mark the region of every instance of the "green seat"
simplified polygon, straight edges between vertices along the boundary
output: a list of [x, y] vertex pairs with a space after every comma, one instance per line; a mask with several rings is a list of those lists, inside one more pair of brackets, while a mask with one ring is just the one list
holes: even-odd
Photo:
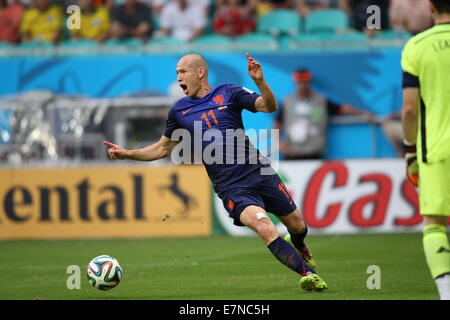
[[58, 53], [61, 54], [65, 55], [80, 54], [90, 54], [95, 53], [98, 47], [98, 46], [97, 42], [92, 40], [86, 39], [73, 39], [71, 40], [67, 40], [62, 42], [58, 47]]
[[4, 49], [11, 48], [12, 46], [10, 43], [2, 41], [0, 41], [0, 49]]
[[97, 46], [97, 42], [93, 40], [87, 39], [74, 39], [70, 40], [67, 40], [61, 43], [60, 46], [61, 47], [93, 47]]
[[319, 9], [311, 12], [305, 19], [305, 30], [307, 33], [328, 32], [334, 33], [340, 30], [344, 30], [349, 28], [349, 18], [347, 14], [343, 11], [338, 9]]
[[325, 42], [323, 47], [329, 51], [350, 51], [355, 50], [362, 51], [370, 49], [369, 39], [367, 35], [362, 32], [353, 31], [341, 34], [327, 34], [322, 35], [323, 41]]
[[177, 45], [184, 44], [188, 43], [184, 40], [172, 37], [168, 36], [170, 37], [165, 37], [154, 39], [153, 38], [150, 42], [151, 44], [168, 45]]
[[53, 47], [53, 43], [44, 41], [32, 40], [33, 41], [24, 42], [19, 44], [18, 47], [28, 49], [45, 48], [49, 48]]
[[234, 41], [234, 46], [236, 50], [242, 50], [246, 51], [251, 50], [252, 52], [256, 50], [275, 50], [279, 48], [277, 39], [272, 36], [268, 34], [258, 33], [251, 33], [236, 37]]
[[205, 50], [209, 51], [212, 50], [228, 50], [232, 49], [233, 42], [229, 37], [221, 35], [215, 34], [207, 34], [193, 40], [192, 45], [194, 50], [201, 50], [201, 51]]
[[329, 35], [328, 33], [317, 33], [315, 34], [300, 34], [296, 36], [290, 37], [286, 37], [281, 39], [281, 45], [282, 49], [301, 51], [316, 51], [321, 50], [324, 45], [326, 40]]
[[404, 31], [388, 30], [384, 30], [376, 33], [375, 34], [373, 38], [379, 40], [406, 40], [412, 37], [412, 34], [408, 32]]
[[138, 39], [134, 38], [127, 38], [123, 39], [110, 39], [106, 41], [105, 41], [103, 45], [108, 47], [109, 46], [122, 46], [133, 47], [137, 47], [142, 45], [142, 41]]
[[321, 36], [324, 41], [329, 41], [340, 42], [338, 41], [345, 42], [367, 42], [368, 38], [366, 34], [362, 32], [354, 31], [350, 32], [340, 34], [322, 33]]
[[151, 20], [152, 30], [156, 31], [161, 29], [160, 22], [160, 14], [153, 13], [151, 16]]
[[282, 9], [276, 9], [260, 17], [257, 22], [257, 32], [262, 33], [266, 33], [270, 34], [274, 36], [287, 35], [296, 35], [300, 32], [301, 24], [301, 18], [296, 12], [292, 10]]
[[207, 34], [194, 39], [193, 42], [195, 44], [227, 44], [231, 43], [231, 39], [228, 37], [223, 35], [213, 34]]
[[364, 33], [355, 31], [341, 34], [325, 33], [326, 32], [307, 34], [301, 34], [297, 36], [291, 37], [286, 41], [285, 48], [289, 50], [310, 51], [318, 51], [329, 50], [333, 51], [338, 50], [365, 50], [369, 49], [369, 39]]

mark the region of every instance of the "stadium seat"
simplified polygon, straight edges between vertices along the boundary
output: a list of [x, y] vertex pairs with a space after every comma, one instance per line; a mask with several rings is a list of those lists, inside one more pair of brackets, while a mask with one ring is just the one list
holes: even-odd
[[104, 42], [103, 46], [122, 46], [133, 47], [137, 47], [142, 45], [142, 41], [138, 39], [134, 38], [127, 38], [125, 39], [110, 39]]
[[343, 11], [338, 9], [320, 9], [311, 12], [305, 19], [305, 31], [308, 33], [326, 32], [335, 33], [341, 30], [349, 29], [349, 18], [347, 14]]
[[193, 40], [192, 44], [194, 48], [194, 50], [228, 50], [232, 48], [232, 41], [229, 37], [221, 35], [215, 34], [206, 34], [194, 40]]
[[314, 51], [321, 50], [327, 37], [330, 34], [317, 33], [315, 34], [300, 34], [296, 36], [292, 37], [285, 37], [280, 40], [280, 47], [285, 50], [308, 51]]
[[86, 39], [76, 39], [72, 40], [67, 40], [63, 42], [58, 46], [62, 47], [93, 47], [97, 46], [97, 42], [92, 40]]
[[170, 37], [164, 37], [153, 39], [149, 42], [152, 44], [171, 45], [177, 45], [186, 44], [187, 42], [181, 39], [172, 37], [168, 36]]
[[383, 30], [376, 33], [371, 40], [370, 43], [372, 47], [380, 48], [401, 47], [405, 44], [408, 39], [413, 35], [404, 31], [387, 30]]
[[267, 34], [257, 33], [252, 33], [250, 34], [243, 35], [235, 38], [234, 43], [234, 48], [237, 50], [242, 50], [247, 51], [250, 47], [252, 51], [259, 50], [267, 51], [268, 50], [275, 50], [279, 47], [277, 39], [272, 36]]
[[199, 43], [206, 44], [204, 43], [211, 44], [217, 44], [230, 43], [231, 41], [231, 39], [229, 37], [221, 35], [215, 34], [207, 34], [197, 38], [192, 42], [195, 43]]
[[60, 43], [57, 49], [59, 54], [67, 55], [76, 54], [88, 54], [95, 53], [98, 47], [98, 46], [97, 42], [92, 40], [86, 39], [76, 39], [71, 40], [67, 40]]
[[12, 46], [10, 43], [6, 42], [0, 41], [0, 49], [7, 48], [13, 47]]
[[10, 53], [14, 48], [12, 45], [7, 42], [0, 41], [0, 56], [8, 56]]
[[260, 33], [266, 33], [270, 34], [274, 36], [287, 35], [295, 36], [300, 32], [301, 26], [301, 17], [295, 11], [284, 9], [277, 9], [272, 11], [267, 14], [260, 17], [257, 22], [257, 31]]
[[349, 32], [341, 34], [323, 34], [322, 38], [324, 42], [323, 48], [327, 50], [336, 51], [336, 50], [340, 51], [359, 50], [357, 51], [363, 50], [367, 50], [370, 48], [369, 43], [369, 38], [365, 33], [361, 32], [353, 31], [355, 32]]
[[398, 39], [405, 40], [409, 39], [412, 35], [411, 33], [404, 31], [387, 30], [383, 30], [383, 31], [378, 32], [374, 35], [374, 39], [381, 40], [394, 40]]
[[295, 37], [291, 37], [286, 40], [282, 47], [284, 49], [290, 50], [305, 51], [330, 50], [350, 50], [361, 49], [365, 50], [369, 48], [369, 42], [368, 38], [363, 32], [349, 32], [341, 34], [336, 34], [324, 32], [309, 34], [300, 34]]
[[145, 48], [146, 52], [184, 52], [189, 50], [189, 43], [181, 39], [170, 37], [163, 37], [159, 38], [151, 39], [147, 44]]
[[53, 47], [53, 43], [49, 42], [34, 40], [35, 41], [31, 41], [20, 43], [17, 47], [29, 49], [44, 48], [49, 48]]

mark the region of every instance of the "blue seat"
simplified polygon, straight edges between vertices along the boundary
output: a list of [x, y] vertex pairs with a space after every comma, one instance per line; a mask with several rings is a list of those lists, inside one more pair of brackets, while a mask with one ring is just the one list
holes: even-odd
[[2, 41], [0, 41], [0, 49], [2, 49], [11, 48], [12, 46], [10, 43]]
[[31, 49], [40, 48], [49, 48], [53, 47], [53, 43], [49, 42], [36, 40], [31, 40], [33, 41], [24, 42], [19, 44], [18, 47], [23, 48]]
[[75, 39], [71, 40], [67, 40], [61, 43], [60, 42], [60, 47], [93, 47], [97, 46], [97, 42], [93, 40], [87, 39]]
[[287, 35], [296, 35], [300, 32], [301, 26], [301, 18], [296, 12], [292, 10], [282, 9], [276, 9], [260, 17], [257, 22], [257, 32], [262, 33], [266, 33], [270, 34], [274, 36]]
[[82, 54], [91, 54], [96, 53], [97, 50], [99, 46], [98, 46], [97, 42], [92, 40], [86, 39], [74, 39], [72, 40], [67, 40], [60, 43], [57, 49], [58, 53], [63, 55]]
[[349, 32], [341, 34], [336, 34], [324, 32], [308, 34], [301, 34], [287, 39], [283, 48], [290, 50], [307, 51], [336, 50], [353, 50], [357, 49], [359, 50], [363, 49], [364, 50], [369, 49], [369, 39], [363, 32]]
[[277, 39], [272, 36], [268, 34], [258, 33], [252, 33], [236, 37], [234, 41], [234, 46], [236, 50], [242, 50], [246, 51], [250, 50], [252, 51], [259, 50], [275, 50], [279, 47]]
[[232, 40], [228, 37], [223, 35], [215, 34], [207, 34], [194, 39], [193, 42], [195, 44], [227, 44], [231, 43]]
[[172, 37], [168, 36], [170, 37], [165, 37], [153, 39], [149, 42], [152, 44], [165, 45], [175, 45], [186, 44], [187, 42], [181, 39]]
[[408, 32], [404, 31], [388, 30], [384, 30], [374, 34], [374, 39], [381, 40], [406, 40], [412, 37], [412, 34]]
[[333, 51], [348, 51], [355, 50], [362, 51], [370, 49], [369, 39], [367, 35], [362, 32], [353, 31], [341, 34], [329, 34], [323, 35], [323, 41], [325, 42], [324, 47], [326, 50]]
[[140, 46], [143, 44], [141, 40], [134, 38], [127, 38], [123, 39], [110, 39], [104, 42], [103, 46], [119, 46], [136, 47]]
[[233, 41], [228, 37], [223, 35], [213, 34], [208, 34], [197, 38], [192, 41], [192, 46], [194, 50], [209, 50], [207, 51], [214, 50], [228, 50], [232, 49]]
[[280, 42], [282, 49], [288, 50], [305, 51], [316, 51], [321, 50], [326, 40], [329, 35], [327, 32], [326, 34], [320, 33], [314, 34], [300, 34], [296, 36], [290, 37], [281, 38]]
[[308, 33], [325, 32], [336, 33], [337, 31], [344, 30], [349, 28], [349, 18], [347, 14], [343, 11], [338, 9], [319, 9], [311, 12], [305, 19], [305, 31]]
[[163, 53], [172, 52], [177, 52], [175, 53], [185, 52], [189, 51], [189, 44], [187, 41], [169, 36], [170, 37], [165, 37], [152, 39], [147, 43], [146, 48], [147, 52], [160, 52], [158, 53], [165, 52]]

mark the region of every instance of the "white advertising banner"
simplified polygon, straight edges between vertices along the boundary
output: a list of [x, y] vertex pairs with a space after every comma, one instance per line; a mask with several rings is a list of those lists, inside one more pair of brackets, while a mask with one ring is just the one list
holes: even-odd
[[[416, 189], [405, 178], [405, 165], [403, 159], [371, 159], [371, 160], [325, 161], [290, 161], [280, 162], [278, 172], [304, 216], [311, 234], [334, 233], [383, 232], [404, 232], [421, 231], [423, 218], [419, 215], [418, 204], [418, 195]], [[218, 220], [227, 233], [238, 236], [244, 236], [254, 234], [247, 228], [235, 226], [224, 208], [220, 199], [215, 195], [214, 205]], [[281, 223], [277, 223], [280, 233], [286, 233], [286, 229]]]

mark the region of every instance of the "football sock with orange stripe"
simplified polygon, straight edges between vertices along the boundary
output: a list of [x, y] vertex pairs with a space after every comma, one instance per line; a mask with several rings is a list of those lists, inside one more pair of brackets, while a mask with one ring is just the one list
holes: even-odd
[[307, 266], [303, 259], [300, 257], [296, 250], [283, 239], [280, 236], [268, 245], [268, 248], [277, 259], [282, 263], [292, 270], [301, 275], [306, 275], [308, 272], [315, 273], [315, 271]]

